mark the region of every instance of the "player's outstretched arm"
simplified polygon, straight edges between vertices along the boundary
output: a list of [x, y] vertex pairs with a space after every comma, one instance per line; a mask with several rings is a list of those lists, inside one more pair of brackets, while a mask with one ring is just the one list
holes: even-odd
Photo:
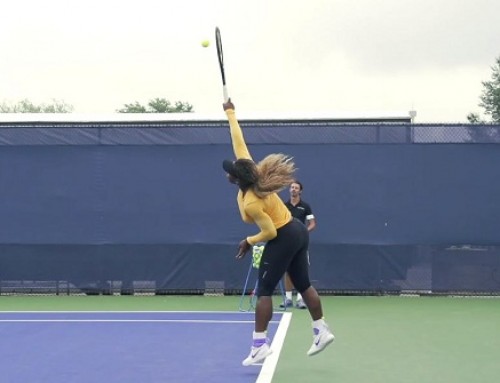
[[230, 98], [227, 103], [222, 104], [228, 118], [233, 149], [236, 159], [252, 159], [244, 139], [243, 133], [240, 126], [235, 114], [235, 108]]

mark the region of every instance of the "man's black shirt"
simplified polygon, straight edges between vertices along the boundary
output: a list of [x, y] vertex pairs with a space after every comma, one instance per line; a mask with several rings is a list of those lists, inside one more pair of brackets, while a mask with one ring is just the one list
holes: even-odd
[[309, 216], [313, 215], [312, 210], [309, 204], [302, 200], [300, 200], [298, 204], [296, 206], [292, 205], [291, 201], [289, 199], [285, 204], [290, 211], [293, 217], [299, 219], [302, 223], [306, 224], [306, 220], [307, 216]]

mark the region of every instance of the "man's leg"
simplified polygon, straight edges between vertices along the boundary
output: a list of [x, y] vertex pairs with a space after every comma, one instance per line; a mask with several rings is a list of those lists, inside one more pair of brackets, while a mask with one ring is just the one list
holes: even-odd
[[285, 294], [285, 302], [281, 303], [280, 307], [284, 308], [285, 307], [292, 307], [293, 305], [293, 291], [294, 287], [290, 277], [286, 272], [284, 276]]

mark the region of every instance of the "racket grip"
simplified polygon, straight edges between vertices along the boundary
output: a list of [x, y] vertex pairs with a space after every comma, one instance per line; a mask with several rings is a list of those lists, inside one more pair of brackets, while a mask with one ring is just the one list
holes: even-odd
[[225, 84], [223, 87], [223, 92], [224, 102], [228, 102], [229, 101], [229, 97], [227, 87]]

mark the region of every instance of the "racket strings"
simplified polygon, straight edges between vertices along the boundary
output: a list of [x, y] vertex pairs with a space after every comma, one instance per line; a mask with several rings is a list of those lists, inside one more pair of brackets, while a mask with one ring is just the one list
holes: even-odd
[[216, 44], [218, 57], [221, 73], [223, 85], [227, 84], [226, 83], [224, 67], [224, 62], [222, 44], [220, 31], [218, 27], [217, 27], [215, 32], [216, 38]]

